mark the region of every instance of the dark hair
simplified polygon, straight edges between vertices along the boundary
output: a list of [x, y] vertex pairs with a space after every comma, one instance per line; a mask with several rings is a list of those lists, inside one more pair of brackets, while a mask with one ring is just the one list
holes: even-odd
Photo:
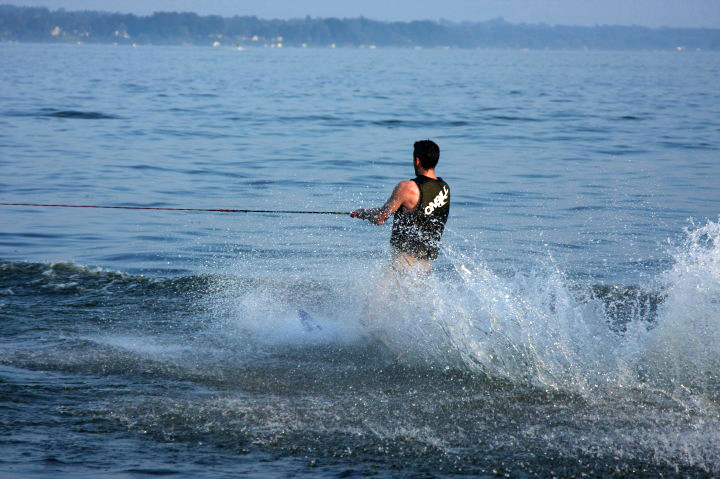
[[414, 151], [413, 153], [414, 157], [419, 158], [421, 164], [424, 169], [430, 169], [435, 167], [439, 161], [440, 153], [439, 146], [434, 142], [430, 140], [422, 140], [414, 143]]

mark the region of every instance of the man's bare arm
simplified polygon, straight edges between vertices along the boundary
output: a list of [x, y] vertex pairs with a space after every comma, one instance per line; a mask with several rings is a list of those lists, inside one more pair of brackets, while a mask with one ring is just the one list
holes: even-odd
[[409, 180], [400, 182], [395, 188], [386, 203], [381, 208], [361, 209], [353, 211], [350, 216], [371, 221], [377, 225], [381, 225], [403, 205], [408, 209], [413, 209], [418, 203], [420, 194], [419, 189], [414, 181]]

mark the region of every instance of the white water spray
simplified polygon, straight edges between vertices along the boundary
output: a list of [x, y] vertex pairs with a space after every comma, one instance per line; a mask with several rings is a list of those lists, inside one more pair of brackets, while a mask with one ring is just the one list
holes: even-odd
[[686, 389], [720, 398], [720, 222], [710, 222], [705, 225], [688, 229], [685, 242], [673, 252], [674, 266], [662, 275], [661, 281], [665, 290], [665, 299], [660, 307], [657, 327], [650, 332], [643, 358], [644, 370], [650, 380], [674, 389]]
[[582, 292], [554, 267], [502, 277], [471, 257], [450, 250], [445, 252], [461, 280], [451, 281], [435, 278], [427, 283], [424, 298], [432, 298], [432, 307], [408, 307], [414, 302], [424, 305], [418, 294], [412, 301], [388, 303], [385, 313], [383, 338], [407, 361], [420, 358], [438, 365], [466, 368], [496, 377], [587, 395], [599, 390], [659, 388], [666, 393], [687, 390], [717, 396], [720, 385], [718, 373], [720, 369], [720, 223], [710, 222], [704, 226], [688, 229], [685, 242], [673, 251], [673, 267], [657, 277], [647, 294], [660, 303], [656, 313], [648, 306], [628, 304], [641, 300], [614, 286], [628, 311], [621, 328], [613, 324], [612, 305], [594, 296], [589, 286]]
[[[659, 276], [645, 292], [660, 304], [656, 310], [632, 305], [639, 300], [620, 286], [607, 287], [618, 295], [609, 303], [594, 295], [591, 285], [575, 285], [553, 264], [510, 276], [496, 274], [474, 257], [447, 249], [446, 255], [455, 270], [455, 275], [436, 274], [425, 281], [410, 283], [379, 300], [375, 297], [378, 275], [369, 271], [361, 278], [348, 280], [347, 272], [360, 270], [345, 264], [341, 280], [330, 285], [332, 299], [312, 304], [286, 291], [294, 282], [257, 283], [253, 288], [224, 295], [221, 302], [230, 322], [226, 323], [267, 344], [293, 343], [310, 345], [325, 342], [359, 342], [376, 336], [392, 350], [391, 358], [408, 364], [464, 369], [546, 389], [560, 390], [587, 396], [610, 390], [657, 388], [668, 393], [685, 387], [717, 396], [720, 355], [720, 223], [711, 222], [687, 232], [687, 240], [673, 251], [674, 266]], [[296, 316], [300, 308], [307, 308], [321, 323], [324, 331], [308, 334]], [[617, 301], [629, 310], [619, 328], [611, 311], [616, 305]], [[363, 301], [375, 302], [372, 323], [367, 324], [368, 306]]]

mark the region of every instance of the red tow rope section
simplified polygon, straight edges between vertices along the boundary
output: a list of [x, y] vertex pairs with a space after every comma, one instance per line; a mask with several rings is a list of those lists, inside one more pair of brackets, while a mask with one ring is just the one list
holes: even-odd
[[208, 212], [233, 213], [254, 213], [287, 214], [319, 214], [342, 215], [348, 215], [348, 212], [326, 211], [279, 210], [238, 209], [217, 209], [195, 208], [148, 207], [122, 206], [86, 205], [58, 204], [22, 203], [0, 203], [0, 206], [48, 207], [75, 208], [121, 209], [128, 210], [150, 210], [173, 211]]

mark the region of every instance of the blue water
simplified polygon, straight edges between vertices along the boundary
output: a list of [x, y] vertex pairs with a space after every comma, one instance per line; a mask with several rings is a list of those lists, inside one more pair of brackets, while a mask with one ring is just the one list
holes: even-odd
[[[192, 208], [341, 211], [381, 205], [397, 182], [412, 175], [412, 143], [432, 137], [442, 149], [438, 172], [453, 187], [453, 203], [442, 253], [422, 294], [386, 305], [381, 325], [394, 352], [377, 343], [359, 321], [387, 258], [389, 229], [337, 215], [249, 214], [0, 206], [0, 474], [10, 477], [143, 477], [160, 474], [182, 477], [354, 476], [388, 477], [685, 475], [701, 477], [720, 474], [720, 301], [720, 91], [720, 54], [704, 52], [638, 52], [292, 49], [286, 50], [0, 44], [0, 202]], [[320, 327], [308, 333], [297, 311], [306, 310]]]

